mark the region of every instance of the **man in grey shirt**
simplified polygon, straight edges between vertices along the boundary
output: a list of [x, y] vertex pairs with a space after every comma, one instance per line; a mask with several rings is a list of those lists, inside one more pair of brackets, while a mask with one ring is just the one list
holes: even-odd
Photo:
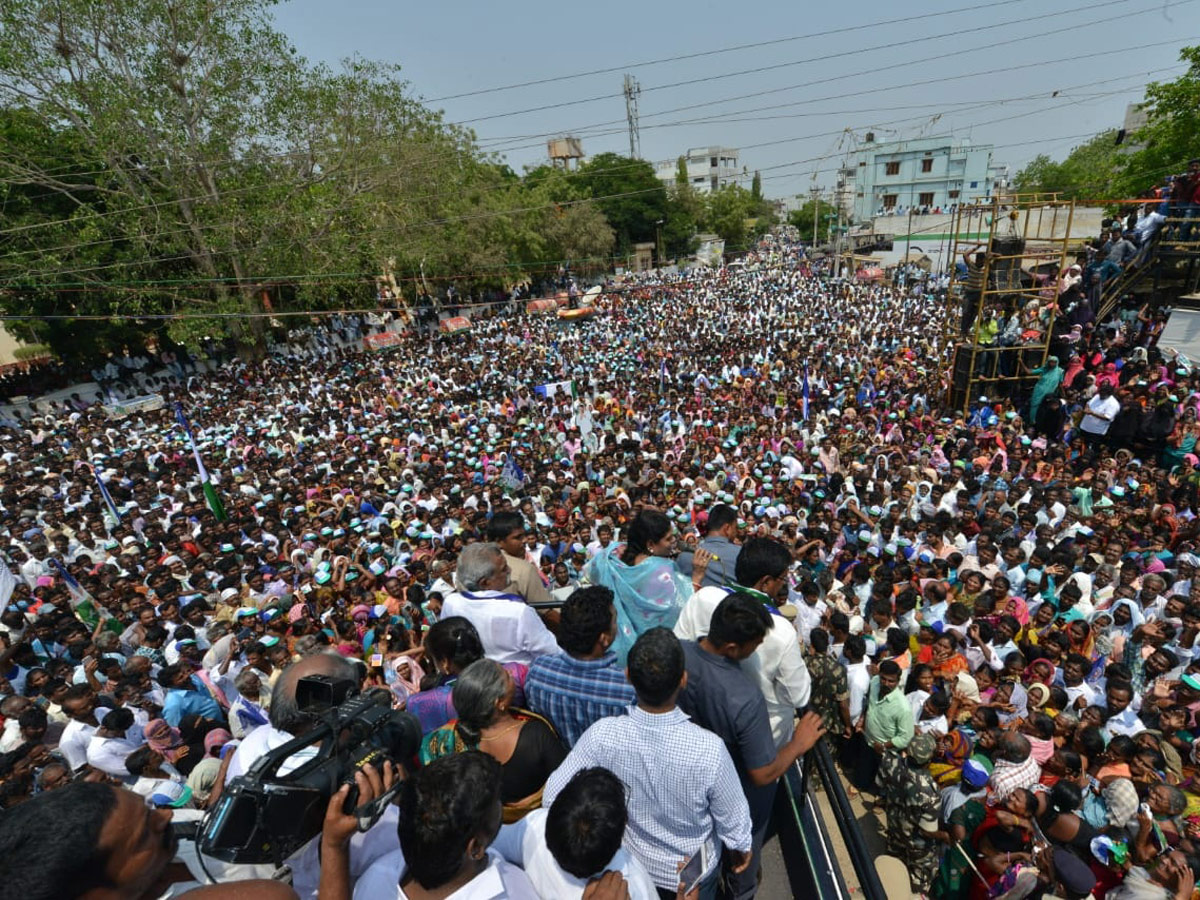
[[1137, 256], [1137, 247], [1117, 229], [1113, 229], [1110, 240], [1104, 245], [1105, 258], [1099, 269], [1102, 282], [1120, 273], [1128, 263]]
[[[699, 587], [725, 587], [734, 583], [737, 558], [740, 548], [733, 540], [737, 533], [738, 514], [735, 508], [726, 504], [717, 504], [709, 512], [706, 535], [697, 546], [716, 557], [710, 561], [700, 582]], [[693, 576], [694, 551], [680, 552], [677, 562], [678, 569], [689, 577]]]

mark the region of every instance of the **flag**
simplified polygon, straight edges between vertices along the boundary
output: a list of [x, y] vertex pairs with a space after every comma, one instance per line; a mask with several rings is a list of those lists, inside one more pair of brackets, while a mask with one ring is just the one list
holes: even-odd
[[803, 420], [807, 421], [809, 417], [810, 388], [807, 367], [805, 363], [803, 373], [802, 396], [802, 416]]
[[65, 584], [70, 594], [72, 609], [78, 619], [89, 627], [94, 629], [100, 621], [112, 618], [111, 614], [102, 607], [97, 606], [90, 594], [62, 564], [60, 560], [54, 557], [49, 557], [48, 561]]
[[525, 474], [517, 464], [514, 458], [510, 456], [502, 469], [500, 477], [506, 488], [515, 491], [519, 490], [524, 486], [526, 479]]
[[82, 462], [77, 463], [77, 467], [81, 465], [86, 466], [91, 470], [97, 485], [98, 490], [110, 516], [112, 517], [115, 523], [121, 523], [121, 517], [120, 512], [112, 497], [95, 466]]
[[576, 387], [574, 381], [569, 380], [543, 384], [535, 387], [534, 391], [536, 395], [547, 398], [552, 398], [561, 392], [573, 398], [578, 396]]
[[227, 517], [223, 504], [211, 482], [192, 432], [183, 411], [182, 404], [176, 401], [176, 419], [186, 436], [195, 459], [203, 493], [210, 509], [218, 521], [224, 521]]

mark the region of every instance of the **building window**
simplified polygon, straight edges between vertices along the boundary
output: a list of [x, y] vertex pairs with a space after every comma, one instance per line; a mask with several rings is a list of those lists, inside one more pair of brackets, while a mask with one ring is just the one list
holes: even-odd
[[923, 192], [919, 194], [919, 205], [924, 206], [932, 206], [934, 203], [934, 192]]
[[695, 177], [697, 178], [693, 178], [693, 183], [696, 184], [703, 184], [705, 180], [703, 177]]
[[715, 192], [718, 188], [718, 179], [715, 175], [711, 179], [711, 189]]
[[960, 195], [959, 190], [955, 189], [948, 192], [948, 197], [951, 199], [957, 199]]
[[710, 157], [710, 165], [712, 168], [716, 168], [718, 164], [718, 157]]
[[932, 172], [933, 166], [933, 162], [932, 158], [922, 159], [922, 165], [921, 170], [923, 173], [927, 173]]
[[969, 184], [971, 188], [976, 188], [978, 187], [978, 183], [977, 181], [973, 181]]
[[897, 206], [898, 196], [897, 194], [887, 194], [883, 196], [883, 209], [893, 209]]
[[889, 176], [898, 175], [900, 170], [900, 163], [897, 161], [893, 162], [887, 162], [885, 165], [885, 174]]

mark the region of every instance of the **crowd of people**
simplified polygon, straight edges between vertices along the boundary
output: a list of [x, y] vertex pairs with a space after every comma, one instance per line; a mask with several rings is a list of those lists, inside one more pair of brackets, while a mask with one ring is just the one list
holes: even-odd
[[[0, 423], [0, 858], [0, 898], [212, 896], [252, 883], [266, 897], [754, 897], [781, 776], [820, 741], [836, 753], [852, 791], [883, 814], [889, 851], [904, 860], [915, 892], [941, 897], [1186, 900], [1200, 868], [1200, 788], [1192, 790], [1200, 723], [1198, 371], [1158, 353], [1154, 312], [1074, 322], [1087, 293], [1049, 290], [1033, 317], [1054, 330], [1048, 362], [1018, 389], [951, 409], [946, 372], [958, 331], [941, 295], [834, 278], [788, 239], [768, 238], [737, 267], [626, 278], [592, 319], [496, 314], [453, 336], [416, 335], [376, 354], [307, 330], [259, 361], [229, 359], [214, 370], [172, 369], [159, 386], [166, 405], [116, 419], [82, 397]], [[321, 835], [287, 861], [287, 869], [225, 865], [179, 848], [176, 837], [267, 753], [314, 726], [297, 701], [297, 682], [315, 674], [382, 689], [420, 725], [420, 751], [357, 775], [360, 801], [404, 780], [387, 814], [362, 835], [341, 791], [332, 798]]]

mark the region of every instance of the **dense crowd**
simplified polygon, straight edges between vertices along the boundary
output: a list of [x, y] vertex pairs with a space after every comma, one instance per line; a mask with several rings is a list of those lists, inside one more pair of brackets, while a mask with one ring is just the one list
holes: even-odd
[[[786, 239], [768, 239], [736, 266], [624, 280], [589, 320], [498, 313], [453, 336], [416, 336], [373, 354], [320, 329], [296, 331], [261, 362], [229, 359], [210, 373], [176, 361], [159, 386], [166, 405], [117, 419], [82, 397], [0, 424], [0, 781], [0, 897], [176, 896], [216, 878], [208, 896], [276, 870], [201, 860], [174, 839], [262, 756], [315, 725], [296, 700], [299, 679], [319, 674], [385, 690], [420, 725], [420, 751], [357, 776], [360, 801], [403, 779], [395, 805], [365, 834], [335, 794], [321, 833], [253, 896], [516, 898], [754, 896], [780, 777], [820, 740], [837, 754], [852, 790], [883, 811], [889, 851], [904, 860], [915, 891], [940, 897], [1153, 900], [1192, 895], [1200, 835], [1200, 791], [1192, 792], [1200, 699], [1198, 372], [1156, 350], [1162, 318], [1147, 309], [1100, 323], [1071, 270], [1019, 315], [1051, 331], [1051, 356], [1018, 388], [948, 409], [947, 365], [959, 330], [940, 294], [834, 278]], [[215, 490], [203, 491], [196, 461], [202, 460]]]

